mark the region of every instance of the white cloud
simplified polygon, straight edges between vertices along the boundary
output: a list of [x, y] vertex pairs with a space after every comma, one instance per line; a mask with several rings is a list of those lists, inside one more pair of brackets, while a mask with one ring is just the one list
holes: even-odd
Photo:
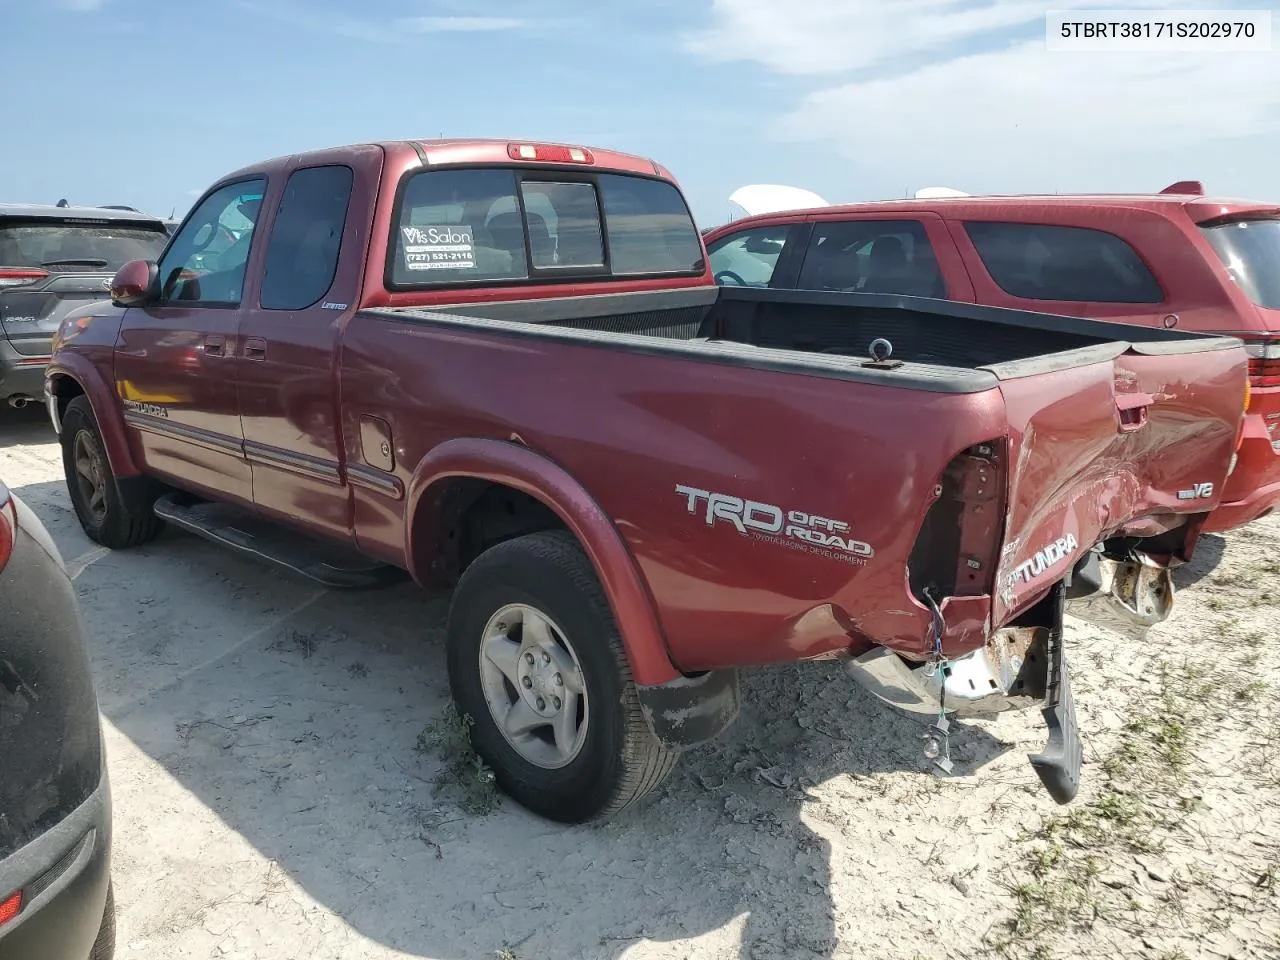
[[[906, 55], [944, 51], [948, 46], [983, 39], [998, 31], [1043, 25], [1046, 11], [1105, 5], [1109, 9], [1187, 6], [1180, 0], [1057, 0], [1051, 4], [1035, 0], [891, 0], [739, 0], [711, 0], [711, 25], [686, 39], [688, 49], [716, 62], [754, 60], [779, 73], [804, 76], [834, 73], [867, 67]], [[1214, 6], [1213, 0], [1191, 0], [1194, 7]]]
[[[1274, 53], [1075, 53], [1046, 51], [1043, 36], [1045, 11], [1081, 5], [1085, 0], [1032, 3], [1016, 0], [978, 5], [966, 0], [896, 0], [892, 5], [864, 0], [713, 0], [717, 23], [688, 41], [691, 48], [714, 60], [748, 60], [809, 83], [812, 89], [771, 129], [790, 141], [829, 141], [864, 174], [883, 175], [906, 187], [940, 182], [963, 188], [996, 183], [1023, 190], [1032, 177], [1042, 190], [1090, 175], [1105, 180], [1111, 173], [1128, 174], [1169, 162], [1177, 151], [1190, 162], [1209, 155], [1226, 140], [1240, 140], [1244, 163], [1261, 164], [1265, 158], [1248, 159], [1248, 139], [1280, 131], [1280, 57]], [[1108, 0], [1107, 8], [1152, 6], [1157, 4]], [[1192, 168], [1184, 175], [1212, 180], [1212, 172]], [[1201, 0], [1194, 8], [1214, 6]]]

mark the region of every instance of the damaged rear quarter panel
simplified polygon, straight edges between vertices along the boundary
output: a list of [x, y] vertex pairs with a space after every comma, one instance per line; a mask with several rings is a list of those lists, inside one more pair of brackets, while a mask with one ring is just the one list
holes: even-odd
[[[1005, 543], [997, 570], [992, 619], [999, 624], [1040, 596], [1096, 542], [1119, 533], [1150, 536], [1215, 507], [1229, 468], [1241, 411], [1244, 351], [1232, 348], [1188, 354], [1146, 355], [1130, 351], [1113, 361], [1001, 382], [1010, 421], [1009, 509]], [[1150, 395], [1146, 424], [1130, 431], [1122, 430], [1119, 410], [1128, 395]], [[1212, 496], [1181, 499], [1178, 493], [1212, 482]]]

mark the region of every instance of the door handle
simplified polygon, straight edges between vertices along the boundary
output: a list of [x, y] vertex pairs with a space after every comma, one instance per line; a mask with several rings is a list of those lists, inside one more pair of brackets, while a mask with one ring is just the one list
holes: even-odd
[[1131, 432], [1139, 429], [1148, 423], [1149, 407], [1154, 401], [1154, 397], [1149, 394], [1119, 394], [1114, 397], [1119, 417], [1119, 429], [1124, 432]]
[[206, 355], [213, 356], [224, 356], [225, 344], [225, 337], [218, 335], [208, 335], [204, 341], [204, 351]]
[[266, 344], [265, 340], [258, 338], [247, 338], [244, 343], [244, 355], [246, 359], [257, 361], [265, 361], [266, 357]]

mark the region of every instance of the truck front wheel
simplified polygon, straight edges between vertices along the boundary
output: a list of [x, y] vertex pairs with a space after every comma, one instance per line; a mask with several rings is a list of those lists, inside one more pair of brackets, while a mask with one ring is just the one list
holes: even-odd
[[114, 549], [136, 546], [154, 539], [161, 529], [162, 521], [152, 512], [158, 489], [148, 477], [121, 481], [112, 473], [101, 432], [87, 397], [81, 394], [71, 400], [62, 416], [61, 441], [65, 476], [70, 500], [85, 534], [99, 544]]
[[471, 716], [471, 746], [493, 771], [499, 787], [523, 806], [550, 819], [571, 824], [609, 817], [656, 789], [673, 769], [679, 753], [659, 743], [643, 718], [619, 632], [591, 563], [573, 537], [562, 530], [524, 535], [489, 548], [467, 568], [454, 594], [448, 621], [448, 669], [452, 694], [459, 712]]

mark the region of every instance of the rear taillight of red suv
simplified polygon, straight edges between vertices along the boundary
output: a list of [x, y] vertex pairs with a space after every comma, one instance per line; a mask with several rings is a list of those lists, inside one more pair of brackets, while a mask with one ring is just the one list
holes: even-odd
[[1248, 365], [1249, 380], [1251, 387], [1260, 388], [1280, 386], [1280, 340], [1246, 342], [1246, 350], [1249, 356]]
[[0, 481], [0, 572], [4, 569], [11, 555], [16, 535], [17, 522], [16, 509], [6, 486]]

